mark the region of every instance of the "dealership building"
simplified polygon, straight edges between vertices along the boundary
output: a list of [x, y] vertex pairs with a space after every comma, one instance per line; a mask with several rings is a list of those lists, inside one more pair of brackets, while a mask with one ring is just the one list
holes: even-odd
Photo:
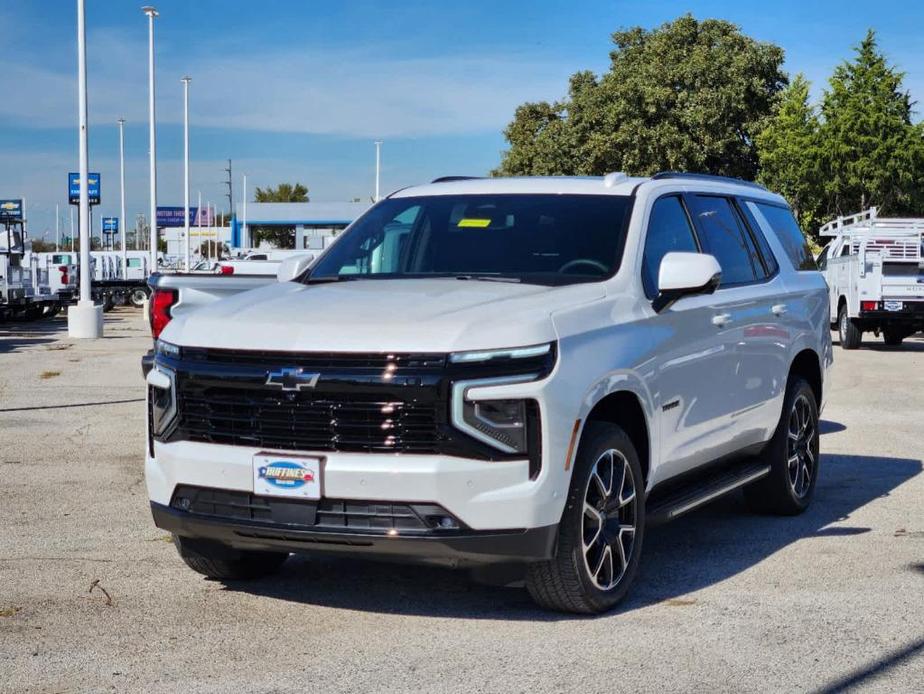
[[[372, 205], [368, 202], [329, 203], [319, 202], [297, 203], [264, 203], [248, 202], [246, 206], [246, 217], [243, 203], [236, 206], [237, 217], [230, 226], [224, 227], [210, 225], [211, 220], [203, 213], [203, 224], [198, 226], [195, 211], [191, 209], [190, 248], [193, 253], [206, 241], [215, 243], [215, 249], [226, 245], [234, 255], [238, 250], [254, 248], [253, 230], [259, 228], [264, 230], [273, 228], [286, 229], [294, 232], [294, 249], [320, 250], [327, 247], [336, 235]], [[182, 257], [186, 251], [183, 233], [183, 213], [181, 207], [171, 208], [163, 207], [158, 210], [159, 227], [167, 245], [166, 256], [175, 258]]]
[[239, 203], [236, 208], [236, 218], [230, 229], [229, 245], [233, 249], [253, 247], [253, 228], [276, 228], [294, 230], [295, 249], [321, 250], [326, 247], [336, 235], [370, 207], [371, 202], [349, 202], [265, 203], [247, 202], [246, 207]]

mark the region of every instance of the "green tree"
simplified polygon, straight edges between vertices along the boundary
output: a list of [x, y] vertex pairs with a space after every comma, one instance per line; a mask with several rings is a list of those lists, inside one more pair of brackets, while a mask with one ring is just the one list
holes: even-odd
[[308, 192], [308, 188], [297, 182], [294, 185], [289, 183], [281, 183], [274, 187], [263, 188], [257, 187], [255, 193], [255, 202], [309, 202]]
[[610, 70], [600, 78], [587, 71], [571, 76], [568, 99], [554, 103], [543, 102], [522, 104], [504, 133], [509, 146], [495, 175], [560, 174], [600, 174], [618, 170], [645, 176], [660, 170], [700, 171], [752, 179], [757, 174], [757, 157], [754, 139], [768, 117], [787, 79], [781, 69], [783, 51], [779, 47], [747, 37], [735, 24], [720, 20], [699, 21], [687, 14], [656, 29], [633, 28], [614, 33]]
[[782, 93], [777, 107], [772, 117], [756, 139], [760, 164], [759, 181], [788, 200], [804, 230], [816, 230], [820, 222], [823, 192], [820, 129], [820, 124], [816, 110], [811, 104], [809, 96], [810, 84], [800, 72]]
[[[309, 202], [308, 188], [297, 181], [294, 185], [289, 183], [280, 183], [274, 188], [270, 187], [265, 189], [257, 187], [255, 193], [255, 202]], [[291, 226], [255, 226], [251, 229], [254, 246], [259, 246], [263, 241], [268, 242], [277, 248], [294, 248], [295, 242], [295, 228]]]
[[848, 214], [875, 205], [890, 215], [920, 213], [924, 204], [924, 127], [911, 124], [912, 100], [902, 85], [904, 74], [889, 64], [878, 48], [874, 31], [870, 29], [856, 50], [855, 58], [838, 66], [831, 77], [821, 105], [823, 119], [822, 134], [826, 201], [828, 214]]

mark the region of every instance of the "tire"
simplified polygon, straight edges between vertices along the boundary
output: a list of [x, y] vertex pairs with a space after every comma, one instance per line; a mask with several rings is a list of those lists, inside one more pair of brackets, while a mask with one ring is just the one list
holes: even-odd
[[174, 535], [173, 541], [181, 558], [191, 569], [212, 579], [223, 580], [244, 580], [260, 578], [277, 572], [289, 555], [284, 553], [237, 550], [217, 542], [201, 541]]
[[142, 288], [133, 288], [129, 295], [129, 303], [137, 308], [143, 307], [144, 302], [148, 300], [149, 296], [147, 291]]
[[[637, 453], [627, 434], [619, 426], [597, 422], [588, 422], [582, 435], [568, 494], [559, 529], [555, 558], [547, 561], [530, 564], [527, 569], [526, 586], [531, 596], [540, 606], [557, 611], [586, 614], [603, 612], [613, 607], [625, 597], [638, 572], [645, 527], [644, 482]], [[601, 522], [601, 509], [605, 509], [608, 519]], [[585, 511], [586, 503], [594, 513]]]
[[855, 321], [849, 318], [846, 303], [839, 310], [838, 326], [840, 342], [842, 349], [849, 350], [859, 349], [862, 339], [862, 332], [857, 326]]
[[888, 328], [883, 330], [883, 338], [885, 346], [891, 346], [896, 347], [901, 345], [905, 337], [910, 336], [905, 330], [893, 328]]
[[23, 309], [21, 320], [31, 322], [42, 318], [45, 310], [44, 306], [38, 304], [30, 305]]
[[773, 437], [761, 454], [761, 459], [770, 465], [770, 474], [744, 488], [745, 497], [750, 507], [757, 512], [778, 515], [797, 515], [805, 511], [811, 503], [818, 476], [820, 459], [819, 445], [818, 409], [814, 392], [808, 382], [800, 377], [790, 377], [779, 423]]

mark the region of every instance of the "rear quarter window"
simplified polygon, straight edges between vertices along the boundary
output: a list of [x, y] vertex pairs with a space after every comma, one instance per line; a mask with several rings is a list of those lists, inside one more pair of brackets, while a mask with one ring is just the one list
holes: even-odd
[[818, 268], [807, 241], [792, 213], [788, 208], [767, 203], [748, 202], [748, 206], [755, 215], [764, 219], [768, 227], [777, 237], [784, 249], [794, 268], [800, 271], [817, 270]]

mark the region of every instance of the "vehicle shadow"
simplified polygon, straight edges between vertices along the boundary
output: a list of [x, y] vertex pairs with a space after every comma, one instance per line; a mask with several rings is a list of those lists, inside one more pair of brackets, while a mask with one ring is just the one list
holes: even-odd
[[[799, 540], [825, 536], [844, 537], [870, 532], [870, 528], [844, 524], [854, 511], [883, 496], [921, 472], [922, 462], [914, 459], [845, 455], [824, 455], [814, 503], [801, 517], [774, 517], [755, 515], [747, 511], [741, 494], [724, 498], [671, 524], [654, 528], [646, 535], [640, 573], [628, 600], [618, 610], [625, 612], [672, 599], [728, 579]], [[225, 582], [225, 589], [311, 605], [384, 613], [455, 618], [553, 621], [576, 617], [542, 611], [531, 602], [525, 590], [489, 587], [474, 583], [465, 572], [426, 566], [397, 565], [342, 558], [307, 558], [294, 555], [277, 576], [252, 582]]]
[[13, 321], [0, 323], [0, 353], [6, 353], [24, 350], [40, 345], [51, 343], [60, 338], [63, 331], [66, 336], [67, 326], [66, 318], [58, 316], [53, 318], [30, 321]]
[[27, 337], [19, 335], [7, 335], [0, 329], [0, 354], [9, 353], [20, 351], [25, 351], [29, 349], [40, 345], [53, 343], [55, 340], [51, 338], [45, 338]]
[[[865, 334], [859, 349], [864, 350], [887, 352], [924, 352], [924, 339], [921, 332], [904, 339], [901, 345], [897, 346], [887, 346], [881, 340], [874, 337], [870, 334]], [[840, 348], [840, 342], [836, 332], [832, 336], [832, 343]]]
[[846, 430], [846, 426], [839, 422], [835, 422], [830, 420], [819, 420], [819, 433], [822, 435], [837, 433]]

